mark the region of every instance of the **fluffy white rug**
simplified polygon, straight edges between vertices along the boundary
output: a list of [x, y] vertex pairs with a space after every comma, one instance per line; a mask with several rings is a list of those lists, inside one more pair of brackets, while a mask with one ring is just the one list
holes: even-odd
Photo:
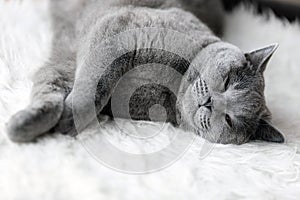
[[[274, 123], [285, 133], [287, 140], [286, 144], [252, 143], [239, 146], [231, 145], [216, 145], [211, 153], [205, 159], [199, 159], [199, 147], [203, 142], [202, 138], [197, 138], [182, 158], [164, 170], [155, 173], [144, 175], [131, 175], [120, 173], [105, 167], [97, 162], [83, 147], [80, 142], [70, 137], [58, 135], [45, 137], [34, 144], [19, 145], [11, 143], [4, 132], [4, 124], [12, 114], [26, 106], [28, 102], [31, 83], [29, 78], [32, 72], [47, 59], [51, 37], [50, 24], [46, 0], [28, 0], [24, 1], [0, 1], [0, 162], [0, 199], [6, 200], [15, 199], [110, 199], [248, 199], [299, 199], [300, 193], [300, 179], [299, 175], [300, 165], [300, 77], [300, 26], [298, 22], [293, 24], [277, 19], [271, 14], [267, 17], [253, 15], [251, 9], [240, 8], [225, 18], [227, 22], [225, 39], [237, 45], [247, 51], [271, 43], [277, 42], [281, 45], [272, 60], [266, 73], [267, 94], [268, 104], [273, 114]], [[116, 138], [120, 144], [126, 142], [123, 136], [117, 132], [111, 124], [107, 122], [105, 130]], [[135, 125], [145, 125], [149, 131], [156, 130], [159, 126], [151, 123]], [[85, 137], [92, 139], [98, 139], [96, 135], [90, 134]], [[177, 131], [168, 126], [165, 131]]]

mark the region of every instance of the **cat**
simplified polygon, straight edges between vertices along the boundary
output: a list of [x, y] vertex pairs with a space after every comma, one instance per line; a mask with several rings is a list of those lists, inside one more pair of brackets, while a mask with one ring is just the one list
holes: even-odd
[[[260, 140], [280, 143], [284, 142], [284, 135], [271, 124], [271, 115], [265, 103], [264, 90], [264, 78], [263, 74], [270, 59], [277, 48], [276, 44], [245, 53], [235, 46], [223, 41], [218, 37], [222, 30], [223, 10], [219, 0], [66, 0], [51, 0], [50, 4], [54, 33], [51, 55], [48, 62], [37, 71], [33, 79], [33, 86], [30, 105], [25, 109], [12, 116], [7, 125], [8, 137], [15, 142], [30, 142], [52, 130], [59, 131], [65, 134], [75, 134], [81, 131], [74, 124], [73, 113], [79, 113], [81, 119], [91, 119], [90, 105], [95, 104], [96, 114], [106, 114], [115, 117], [129, 117], [136, 120], [152, 120], [149, 109], [155, 104], [164, 107], [167, 121], [184, 129], [190, 130], [211, 142], [226, 144], [241, 144], [255, 140]], [[154, 68], [150, 66], [142, 68], [117, 89], [122, 76], [141, 65], [148, 64], [164, 65], [170, 68]], [[151, 80], [152, 84], [146, 84], [134, 91], [128, 102], [123, 99], [130, 91], [125, 88], [140, 84], [141, 80]], [[104, 44], [108, 50], [104, 53], [110, 58], [117, 56], [110, 65], [104, 66], [100, 63], [111, 63], [102, 56], [103, 48], [98, 47]], [[112, 39], [108, 42], [103, 42], [108, 38], [113, 38], [127, 31], [127, 41], [120, 41]], [[113, 106], [117, 106], [129, 103], [129, 116], [120, 108], [114, 110]], [[129, 42], [134, 48], [120, 55], [117, 54], [118, 48], [125, 49]], [[170, 40], [177, 34], [189, 38], [180, 40]], [[174, 86], [174, 90], [154, 82], [163, 80], [166, 85]], [[84, 120], [80, 128], [85, 127], [89, 121]], [[172, 70], [178, 72], [180, 76], [173, 76]], [[74, 112], [74, 101], [77, 105]]]

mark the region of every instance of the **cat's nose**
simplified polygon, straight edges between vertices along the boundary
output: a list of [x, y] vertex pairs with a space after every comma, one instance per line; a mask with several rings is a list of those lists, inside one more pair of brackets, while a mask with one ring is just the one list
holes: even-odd
[[205, 107], [209, 109], [210, 110], [212, 110], [212, 104], [213, 106], [212, 97], [209, 97], [205, 102], [205, 103], [199, 105], [199, 107]]
[[203, 105], [202, 103], [202, 106], [209, 107], [213, 106], [212, 105], [212, 99], [210, 96]]

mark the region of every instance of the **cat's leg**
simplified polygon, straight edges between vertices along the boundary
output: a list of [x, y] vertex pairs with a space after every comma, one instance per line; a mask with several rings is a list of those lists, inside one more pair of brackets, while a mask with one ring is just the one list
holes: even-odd
[[[80, 69], [76, 72], [75, 80], [76, 84], [84, 87], [80, 88], [73, 88], [72, 92], [68, 96], [65, 100], [64, 109], [62, 116], [58, 124], [55, 128], [55, 131], [61, 132], [63, 134], [67, 134], [72, 136], [76, 135], [93, 121], [100, 113], [110, 100], [113, 90], [118, 81], [121, 76], [121, 66], [117, 71], [119, 72], [114, 71], [112, 66], [109, 66], [107, 70], [100, 68], [95, 71], [90, 71], [90, 73], [98, 74], [97, 75], [98, 78], [94, 79], [89, 75], [83, 76]], [[76, 113], [78, 119], [80, 118], [84, 119], [84, 122], [79, 122], [81, 128], [75, 125], [74, 118]], [[94, 103], [96, 114], [95, 116], [91, 115], [92, 111], [90, 106]], [[96, 90], [93, 90], [91, 85], [97, 85]], [[91, 102], [90, 99], [92, 99], [94, 98], [95, 102]], [[93, 52], [89, 56], [95, 56]], [[89, 65], [87, 62], [85, 65]], [[85, 69], [84, 65], [82, 68]]]
[[48, 62], [36, 72], [33, 78], [33, 88], [32, 88], [30, 105], [25, 109], [19, 112], [12, 117], [7, 124], [7, 131], [10, 139], [16, 142], [28, 142], [33, 140], [37, 137], [46, 133], [56, 125], [61, 117], [64, 107], [64, 101], [73, 86], [76, 66], [76, 48], [75, 25], [77, 13], [81, 7], [80, 5], [82, 1], [72, 1], [54, 0], [50, 2], [49, 8], [51, 14], [53, 37], [51, 50], [51, 54]]
[[7, 131], [10, 139], [15, 142], [28, 142], [33, 140], [37, 137], [48, 132], [58, 123], [64, 108], [64, 100], [72, 87], [74, 74], [74, 69], [76, 64], [75, 55], [64, 55], [64, 53], [60, 53], [59, 55], [50, 57], [49, 62], [39, 69], [35, 74], [33, 78], [33, 85], [30, 104], [28, 107], [12, 116], [7, 125]]
[[[98, 56], [93, 49], [84, 53], [85, 62], [80, 61], [80, 55], [78, 59], [78, 63], [83, 63], [83, 65], [78, 67], [76, 71], [75, 82], [73, 90], [68, 96], [65, 101], [65, 108], [61, 119], [55, 129], [55, 130], [67, 135], [77, 135], [80, 131], [84, 130], [89, 123], [96, 119], [97, 115], [99, 115], [108, 103], [117, 84], [120, 78], [129, 70], [133, 68], [137, 60], [133, 59], [136, 55], [135, 51], [126, 54], [115, 60], [109, 66], [104, 66], [100, 65], [95, 67], [95, 63], [101, 63]], [[77, 116], [77, 123], [75, 128], [74, 115], [75, 113]], [[78, 121], [78, 119], [85, 119], [82, 121]], [[90, 102], [92, 98], [95, 102]], [[91, 113], [97, 114], [96, 116], [92, 114]], [[95, 109], [96, 113], [93, 113]]]

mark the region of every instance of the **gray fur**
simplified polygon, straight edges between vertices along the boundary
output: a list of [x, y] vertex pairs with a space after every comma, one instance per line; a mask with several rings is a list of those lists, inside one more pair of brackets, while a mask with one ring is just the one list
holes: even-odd
[[[216, 35], [222, 31], [222, 11], [219, 0], [109, 0], [51, 0], [51, 6], [54, 35], [52, 53], [48, 63], [37, 72], [35, 77], [31, 103], [29, 107], [13, 116], [7, 125], [8, 135], [14, 142], [26, 142], [30, 141], [54, 128], [64, 133], [69, 133], [75, 130], [72, 115], [72, 99], [80, 105], [77, 111], [82, 112], [88, 118], [89, 114], [87, 97], [95, 94], [91, 86], [98, 82], [95, 102], [97, 113], [111, 114], [109, 103], [117, 83], [124, 74], [136, 66], [153, 62], [171, 66], [184, 75], [182, 80], [171, 77], [160, 77], [162, 72], [143, 72], [137, 77], [132, 77], [128, 84], [136, 84], [142, 79], [166, 79], [166, 83], [174, 83], [178, 89], [178, 94], [167, 94], [166, 88], [150, 85], [137, 92], [133, 97], [131, 113], [133, 119], [144, 120], [149, 120], [146, 110], [151, 106], [158, 103], [164, 106], [168, 112], [168, 121], [190, 130], [213, 142], [241, 144], [253, 139], [258, 139], [276, 142], [284, 142], [284, 137], [270, 123], [270, 114], [265, 104], [263, 72], [269, 59], [277, 47], [272, 46], [246, 54], [234, 46], [221, 41]], [[105, 39], [128, 30], [150, 27], [169, 29], [187, 35], [195, 41], [187, 47], [167, 43], [167, 38], [141, 38], [140, 34], [133, 35], [136, 50], [125, 55], [126, 59], [116, 60], [111, 66], [91, 68], [107, 61], [99, 59], [97, 46]], [[174, 50], [182, 48], [185, 53], [185, 59], [158, 49], [164, 49], [165, 45], [170, 45]], [[86, 97], [77, 96], [73, 89], [74, 80], [82, 87], [78, 88], [86, 92]], [[227, 125], [225, 119], [226, 114], [231, 115], [233, 124], [232, 129]], [[229, 89], [224, 91], [224, 81], [228, 75], [230, 79]], [[124, 117], [121, 111], [115, 117]], [[115, 52], [113, 48], [107, 53], [111, 54]], [[140, 97], [148, 93], [144, 98]], [[114, 43], [108, 45], [114, 46]]]

